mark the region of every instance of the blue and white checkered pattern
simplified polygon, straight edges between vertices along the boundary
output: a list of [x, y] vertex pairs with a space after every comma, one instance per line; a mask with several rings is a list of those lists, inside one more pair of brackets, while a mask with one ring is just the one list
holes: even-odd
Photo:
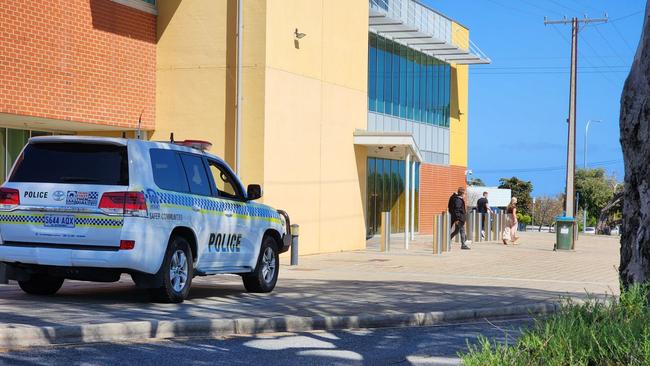
[[157, 192], [161, 204], [168, 204], [180, 206], [191, 207], [195, 205], [204, 210], [211, 211], [222, 212], [227, 210], [232, 212], [237, 215], [252, 217], [275, 219], [280, 219], [279, 214], [274, 210], [262, 205], [246, 203], [241, 203], [217, 198], [199, 197], [189, 195], [165, 192]]
[[[75, 226], [114, 227], [121, 227], [123, 224], [123, 219], [119, 218], [110, 218], [86, 216], [75, 216]], [[15, 213], [8, 213], [4, 214], [0, 214], [0, 223], [19, 224], [44, 224], [45, 218], [44, 220], [45, 215], [38, 215]]]

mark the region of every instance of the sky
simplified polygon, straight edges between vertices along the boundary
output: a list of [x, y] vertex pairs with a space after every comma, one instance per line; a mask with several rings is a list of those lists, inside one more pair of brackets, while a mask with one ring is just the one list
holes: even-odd
[[588, 167], [602, 167], [619, 181], [623, 181], [624, 171], [619, 136], [620, 96], [640, 38], [646, 1], [640, 0], [423, 0], [424, 3], [457, 21], [470, 29], [470, 38], [493, 62], [489, 65], [470, 65], [468, 122], [469, 126], [468, 167], [474, 178], [480, 178], [489, 186], [498, 186], [499, 178], [515, 176], [533, 183], [533, 197], [555, 195], [564, 191], [565, 186], [568, 116], [571, 25], [544, 25], [544, 16], [552, 20], [575, 16], [595, 18], [610, 17], [608, 23], [580, 28], [578, 45], [579, 53], [578, 66], [576, 164], [582, 168], [584, 160], [585, 127], [589, 119], [603, 121], [590, 123], [588, 137]]

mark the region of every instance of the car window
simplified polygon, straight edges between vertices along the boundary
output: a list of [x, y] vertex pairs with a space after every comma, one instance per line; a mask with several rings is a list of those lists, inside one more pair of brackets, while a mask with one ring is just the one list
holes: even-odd
[[189, 188], [183, 167], [181, 163], [179, 155], [176, 151], [160, 149], [150, 149], [150, 157], [155, 184], [162, 189], [180, 192], [184, 192], [189, 193]]
[[243, 195], [233, 175], [221, 164], [215, 161], [209, 161], [209, 168], [213, 178], [220, 197], [232, 199], [244, 199]]
[[187, 154], [181, 154], [181, 158], [184, 168], [191, 193], [195, 194], [208, 196], [212, 194], [208, 178], [202, 158], [200, 156]]
[[97, 143], [54, 142], [29, 143], [16, 163], [16, 167], [8, 181], [13, 182], [58, 183], [74, 183], [108, 185], [129, 185], [127, 147], [118, 145]]

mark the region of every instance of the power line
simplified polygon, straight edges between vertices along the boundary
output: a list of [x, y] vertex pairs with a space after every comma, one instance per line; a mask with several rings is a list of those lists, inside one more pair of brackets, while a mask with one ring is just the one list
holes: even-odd
[[[533, 168], [518, 168], [510, 169], [474, 170], [472, 171], [476, 174], [492, 174], [503, 173], [507, 174], [514, 173], [535, 173], [544, 172], [561, 171], [566, 169], [566, 165], [562, 166], [543, 167]], [[609, 160], [589, 163], [587, 167], [594, 168], [602, 167], [619, 164], [624, 161], [621, 159], [615, 159], [613, 160]]]
[[609, 21], [609, 23], [612, 23], [620, 21], [628, 18], [633, 16], [644, 12], [646, 10], [640, 10], [635, 12], [616, 18], [615, 18]]
[[609, 41], [602, 33], [599, 29], [598, 27], [594, 27], [594, 28], [596, 31], [605, 42], [612, 51], [618, 56], [621, 61], [626, 62], [625, 60], [612, 45]]
[[502, 7], [510, 10], [513, 11], [528, 15], [534, 16], [536, 17], [539, 15], [528, 11], [513, 7], [506, 5], [503, 4], [495, 0], [487, 0]]
[[615, 23], [611, 23], [612, 26], [615, 31], [619, 37], [620, 38], [622, 39], [624, 43], [630, 51], [634, 51], [633, 47], [630, 44], [620, 31], [616, 24]]
[[[606, 62], [599, 54], [595, 47], [591, 45], [591, 44], [586, 37], [585, 38], [583, 34], [582, 39], [592, 51], [597, 58], [601, 59], [601, 60], [605, 65], [606, 63]], [[610, 81], [611, 83], [615, 85], [616, 84], [603, 73], [603, 77]], [[613, 69], [610, 69], [610, 73], [612, 70]]]
[[[506, 71], [502, 72], [474, 72], [470, 75], [533, 75], [556, 74], [569, 74], [571, 71], [532, 71], [524, 72], [526, 71], [518, 72], [509, 72]], [[630, 70], [610, 70], [608, 71], [581, 71], [579, 75], [588, 74], [597, 74], [606, 77], [606, 74], [626, 73]]]
[[[480, 69], [481, 70], [497, 70], [501, 69], [505, 70], [518, 69], [566, 69], [566, 66], [509, 66], [497, 67], [487, 66]], [[597, 66], [581, 66], [577, 69], [590, 69], [611, 68], [628, 68], [632, 65], [599, 65]], [[469, 69], [472, 70], [477, 70], [475, 69]]]
[[[546, 8], [542, 7], [539, 5], [535, 3], [528, 0], [520, 0], [534, 7], [543, 11], [544, 12], [551, 12], [560, 15], [562, 15], [562, 13]], [[542, 13], [541, 13], [542, 15], [544, 14]], [[539, 0], [535, 0], [537, 1]]]
[[568, 7], [554, 0], [546, 0], [548, 1], [555, 4], [559, 6], [575, 13], [580, 13], [580, 12], [574, 9]]

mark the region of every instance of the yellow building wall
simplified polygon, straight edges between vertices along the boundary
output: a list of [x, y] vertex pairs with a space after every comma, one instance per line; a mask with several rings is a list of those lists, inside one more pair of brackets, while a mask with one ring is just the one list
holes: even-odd
[[[468, 121], [467, 117], [468, 109], [468, 65], [462, 65], [452, 64], [451, 71], [450, 129], [450, 165], [467, 167], [468, 133]], [[468, 48], [469, 38], [469, 30], [458, 24], [452, 21], [452, 42], [458, 46], [464, 48]]]
[[[287, 210], [293, 222], [301, 225], [300, 254], [306, 254], [365, 248], [365, 227], [364, 210], [366, 149], [353, 147], [353, 133], [355, 129], [365, 129], [367, 124], [367, 67], [368, 7], [366, 3], [341, 0], [269, 0], [267, 4], [266, 61], [264, 148], [264, 175], [265, 203]], [[296, 28], [307, 36], [297, 41], [294, 35]]]
[[156, 125], [152, 140], [167, 140], [173, 131], [175, 140], [194, 139], [210, 140], [213, 144], [211, 152], [223, 156], [226, 148], [224, 135], [226, 119], [226, 81], [228, 77], [226, 44], [228, 25], [227, 17], [229, 2], [208, 0], [167, 0], [158, 2], [158, 21], [157, 66]]

